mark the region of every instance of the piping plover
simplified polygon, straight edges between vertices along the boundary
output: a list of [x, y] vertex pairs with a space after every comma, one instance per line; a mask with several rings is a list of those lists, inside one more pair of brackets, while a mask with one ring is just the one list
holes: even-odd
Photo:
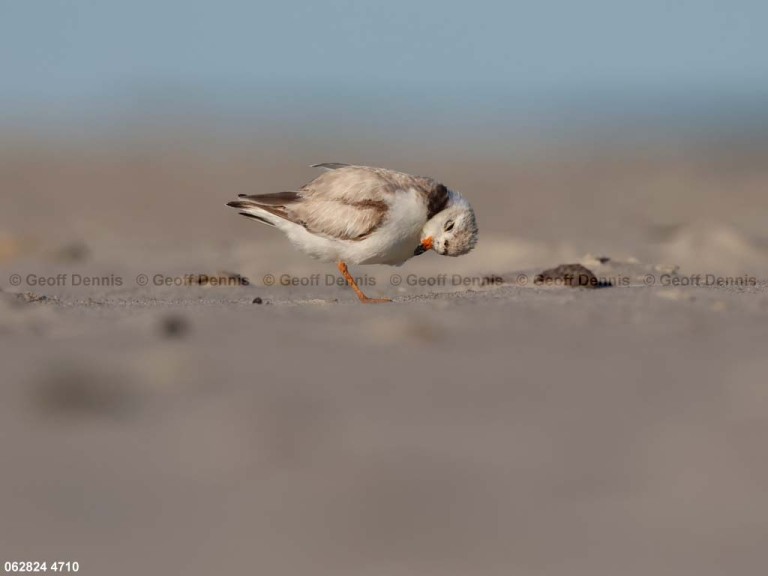
[[379, 303], [391, 300], [367, 298], [349, 273], [347, 264], [384, 264], [398, 266], [414, 256], [433, 249], [441, 255], [458, 256], [468, 253], [476, 245], [478, 230], [473, 209], [463, 196], [431, 178], [416, 176], [382, 168], [332, 163], [312, 165], [326, 171], [299, 190], [259, 195], [239, 195], [239, 199], [226, 205], [240, 210], [240, 214], [281, 229], [298, 249], [322, 261], [337, 262], [338, 269], [363, 303]]

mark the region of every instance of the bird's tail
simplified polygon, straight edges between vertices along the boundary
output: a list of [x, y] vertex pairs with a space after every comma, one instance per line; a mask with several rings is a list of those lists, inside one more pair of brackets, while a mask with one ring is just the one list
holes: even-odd
[[251, 218], [272, 226], [277, 226], [280, 220], [291, 220], [286, 210], [286, 206], [298, 201], [301, 196], [295, 192], [279, 192], [281, 193], [258, 195], [248, 195], [240, 194], [237, 200], [228, 203], [227, 205], [240, 210], [241, 215]]
[[240, 210], [239, 214], [244, 216], [261, 222], [271, 226], [276, 226], [269, 218], [270, 215], [258, 207], [255, 203], [241, 200], [227, 202], [227, 206]]

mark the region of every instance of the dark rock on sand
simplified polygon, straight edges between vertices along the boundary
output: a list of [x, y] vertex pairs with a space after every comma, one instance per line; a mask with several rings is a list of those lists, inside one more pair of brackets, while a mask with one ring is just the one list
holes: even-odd
[[592, 271], [580, 264], [564, 264], [551, 269], [548, 269], [535, 276], [534, 282], [536, 285], [551, 286], [564, 286], [574, 288], [585, 288], [592, 289], [611, 286], [611, 283], [599, 280]]
[[214, 275], [202, 274], [198, 274], [190, 276], [186, 279], [186, 284], [190, 285], [235, 287], [238, 286], [250, 286], [250, 281], [245, 277], [238, 273], [224, 271], [220, 271]]
[[183, 316], [177, 315], [172, 315], [164, 318], [161, 324], [161, 331], [162, 335], [168, 338], [182, 338], [189, 332], [190, 328], [189, 322]]

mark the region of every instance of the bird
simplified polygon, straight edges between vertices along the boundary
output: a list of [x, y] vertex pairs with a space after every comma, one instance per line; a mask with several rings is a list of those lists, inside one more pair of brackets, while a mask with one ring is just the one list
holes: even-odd
[[239, 194], [238, 199], [227, 204], [246, 217], [277, 228], [286, 234], [291, 243], [301, 251], [324, 262], [336, 262], [339, 271], [362, 303], [369, 304], [391, 302], [388, 298], [369, 298], [361, 290], [349, 272], [348, 263], [359, 265], [381, 264], [399, 266], [411, 258], [432, 250], [441, 255], [456, 257], [470, 252], [477, 244], [478, 228], [474, 211], [464, 196], [432, 178], [413, 175], [385, 168], [337, 163], [317, 163], [310, 167], [324, 170], [321, 174], [297, 190], [253, 195]]

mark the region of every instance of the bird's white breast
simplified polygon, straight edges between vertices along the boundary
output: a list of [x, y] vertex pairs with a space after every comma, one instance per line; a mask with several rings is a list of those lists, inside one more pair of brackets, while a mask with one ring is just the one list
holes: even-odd
[[369, 237], [370, 245], [362, 250], [360, 264], [379, 264], [400, 265], [413, 256], [415, 250], [419, 243], [422, 229], [426, 221], [426, 207], [419, 193], [413, 189], [396, 191], [389, 203], [389, 208], [385, 222], [381, 228]]

